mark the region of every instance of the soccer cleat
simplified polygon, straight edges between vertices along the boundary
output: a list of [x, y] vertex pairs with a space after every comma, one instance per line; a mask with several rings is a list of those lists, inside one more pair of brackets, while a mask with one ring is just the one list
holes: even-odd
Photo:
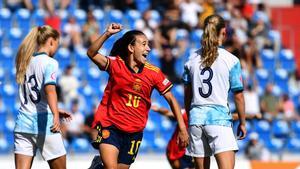
[[95, 155], [92, 161], [91, 166], [87, 169], [104, 169], [101, 159], [99, 155]]

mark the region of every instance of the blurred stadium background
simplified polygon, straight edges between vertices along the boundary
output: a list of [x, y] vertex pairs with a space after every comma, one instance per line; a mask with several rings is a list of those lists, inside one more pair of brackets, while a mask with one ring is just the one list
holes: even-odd
[[[32, 26], [48, 24], [60, 30], [62, 36], [61, 45], [55, 56], [60, 65], [60, 75], [58, 87], [60, 106], [74, 114], [74, 121], [63, 125], [68, 153], [68, 168], [87, 168], [94, 154], [98, 154], [90, 147], [89, 128], [95, 106], [99, 103], [106, 85], [108, 74], [100, 71], [89, 60], [86, 55], [87, 46], [104, 31], [107, 23], [114, 22], [123, 23], [125, 30], [138, 29], [144, 31], [151, 42], [152, 50], [148, 57], [149, 61], [160, 68], [175, 84], [172, 91], [182, 106], [183, 104], [183, 86], [180, 81], [184, 62], [188, 59], [189, 53], [201, 47], [202, 23], [205, 17], [216, 12], [224, 17], [227, 23], [227, 33], [228, 39], [224, 47], [241, 59], [245, 87], [246, 113], [253, 114], [259, 117], [247, 122], [248, 136], [246, 140], [238, 141], [240, 148], [237, 157], [236, 168], [274, 168], [273, 164], [286, 169], [300, 167], [300, 57], [300, 0], [278, 0], [274, 1], [258, 0], [112, 0], [0, 0], [0, 129], [0, 168], [13, 168], [13, 135], [14, 121], [19, 106], [17, 86], [15, 80], [14, 58], [20, 43]], [[138, 157], [132, 168], [169, 168], [164, 154], [166, 146], [175, 126], [174, 122], [150, 110], [148, 123], [146, 128]], [[167, 107], [167, 102], [155, 91], [152, 98], [154, 105]], [[114, 36], [106, 42], [102, 52], [108, 54], [113, 43], [121, 34]], [[48, 168], [38, 155], [34, 162], [33, 168]], [[229, 99], [230, 110], [235, 111], [234, 103]], [[212, 168], [217, 168], [214, 162]]]

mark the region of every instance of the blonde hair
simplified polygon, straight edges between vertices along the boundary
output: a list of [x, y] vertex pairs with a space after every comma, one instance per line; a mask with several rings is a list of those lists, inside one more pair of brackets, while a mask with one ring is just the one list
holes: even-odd
[[59, 32], [51, 27], [52, 26], [44, 25], [46, 26], [41, 26], [32, 28], [31, 30], [24, 39], [21, 44], [18, 50], [15, 62], [16, 68], [16, 80], [18, 84], [23, 84], [26, 71], [31, 59], [32, 55], [37, 51], [39, 46], [44, 45], [48, 39], [52, 37], [52, 38], [57, 39], [60, 37]]
[[224, 20], [221, 16], [217, 15], [211, 15], [207, 17], [204, 22], [204, 29], [201, 42], [202, 46], [201, 49], [202, 65], [206, 67], [210, 67], [216, 59], [218, 56], [219, 36], [220, 32], [222, 28], [225, 28], [225, 24]]

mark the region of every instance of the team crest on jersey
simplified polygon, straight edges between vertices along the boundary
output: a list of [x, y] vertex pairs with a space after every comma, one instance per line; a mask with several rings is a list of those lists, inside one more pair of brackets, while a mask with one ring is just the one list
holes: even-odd
[[107, 139], [110, 135], [110, 131], [106, 129], [102, 130], [102, 137], [103, 139]]
[[141, 80], [139, 79], [135, 79], [135, 82], [133, 84], [133, 90], [137, 92], [140, 92], [142, 87]]

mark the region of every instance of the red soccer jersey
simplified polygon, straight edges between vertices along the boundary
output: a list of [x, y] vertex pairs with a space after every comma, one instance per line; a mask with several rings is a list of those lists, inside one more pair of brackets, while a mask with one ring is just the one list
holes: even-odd
[[[177, 139], [179, 130], [178, 124], [177, 126], [174, 133], [173, 133], [172, 137], [167, 146], [167, 155], [168, 159], [172, 160], [176, 160], [179, 159], [184, 156], [185, 152], [186, 149], [184, 147], [180, 147], [177, 143]], [[184, 109], [182, 109], [182, 114], [184, 122], [186, 126], [187, 128], [188, 126], [188, 118], [186, 113]]]
[[150, 108], [151, 104], [151, 94], [154, 88], [158, 90], [162, 95], [169, 91], [173, 85], [163, 74], [160, 69], [148, 63], [146, 63], [142, 69], [138, 73], [134, 73], [130, 68], [126, 66], [125, 62], [119, 57], [108, 57], [108, 61], [106, 69], [110, 75], [110, 81], [111, 85], [110, 92], [107, 105], [108, 109], [107, 116], [101, 116], [101, 125], [105, 127], [113, 125], [123, 131], [130, 133], [143, 131], [145, 127], [148, 117], [148, 112]]

